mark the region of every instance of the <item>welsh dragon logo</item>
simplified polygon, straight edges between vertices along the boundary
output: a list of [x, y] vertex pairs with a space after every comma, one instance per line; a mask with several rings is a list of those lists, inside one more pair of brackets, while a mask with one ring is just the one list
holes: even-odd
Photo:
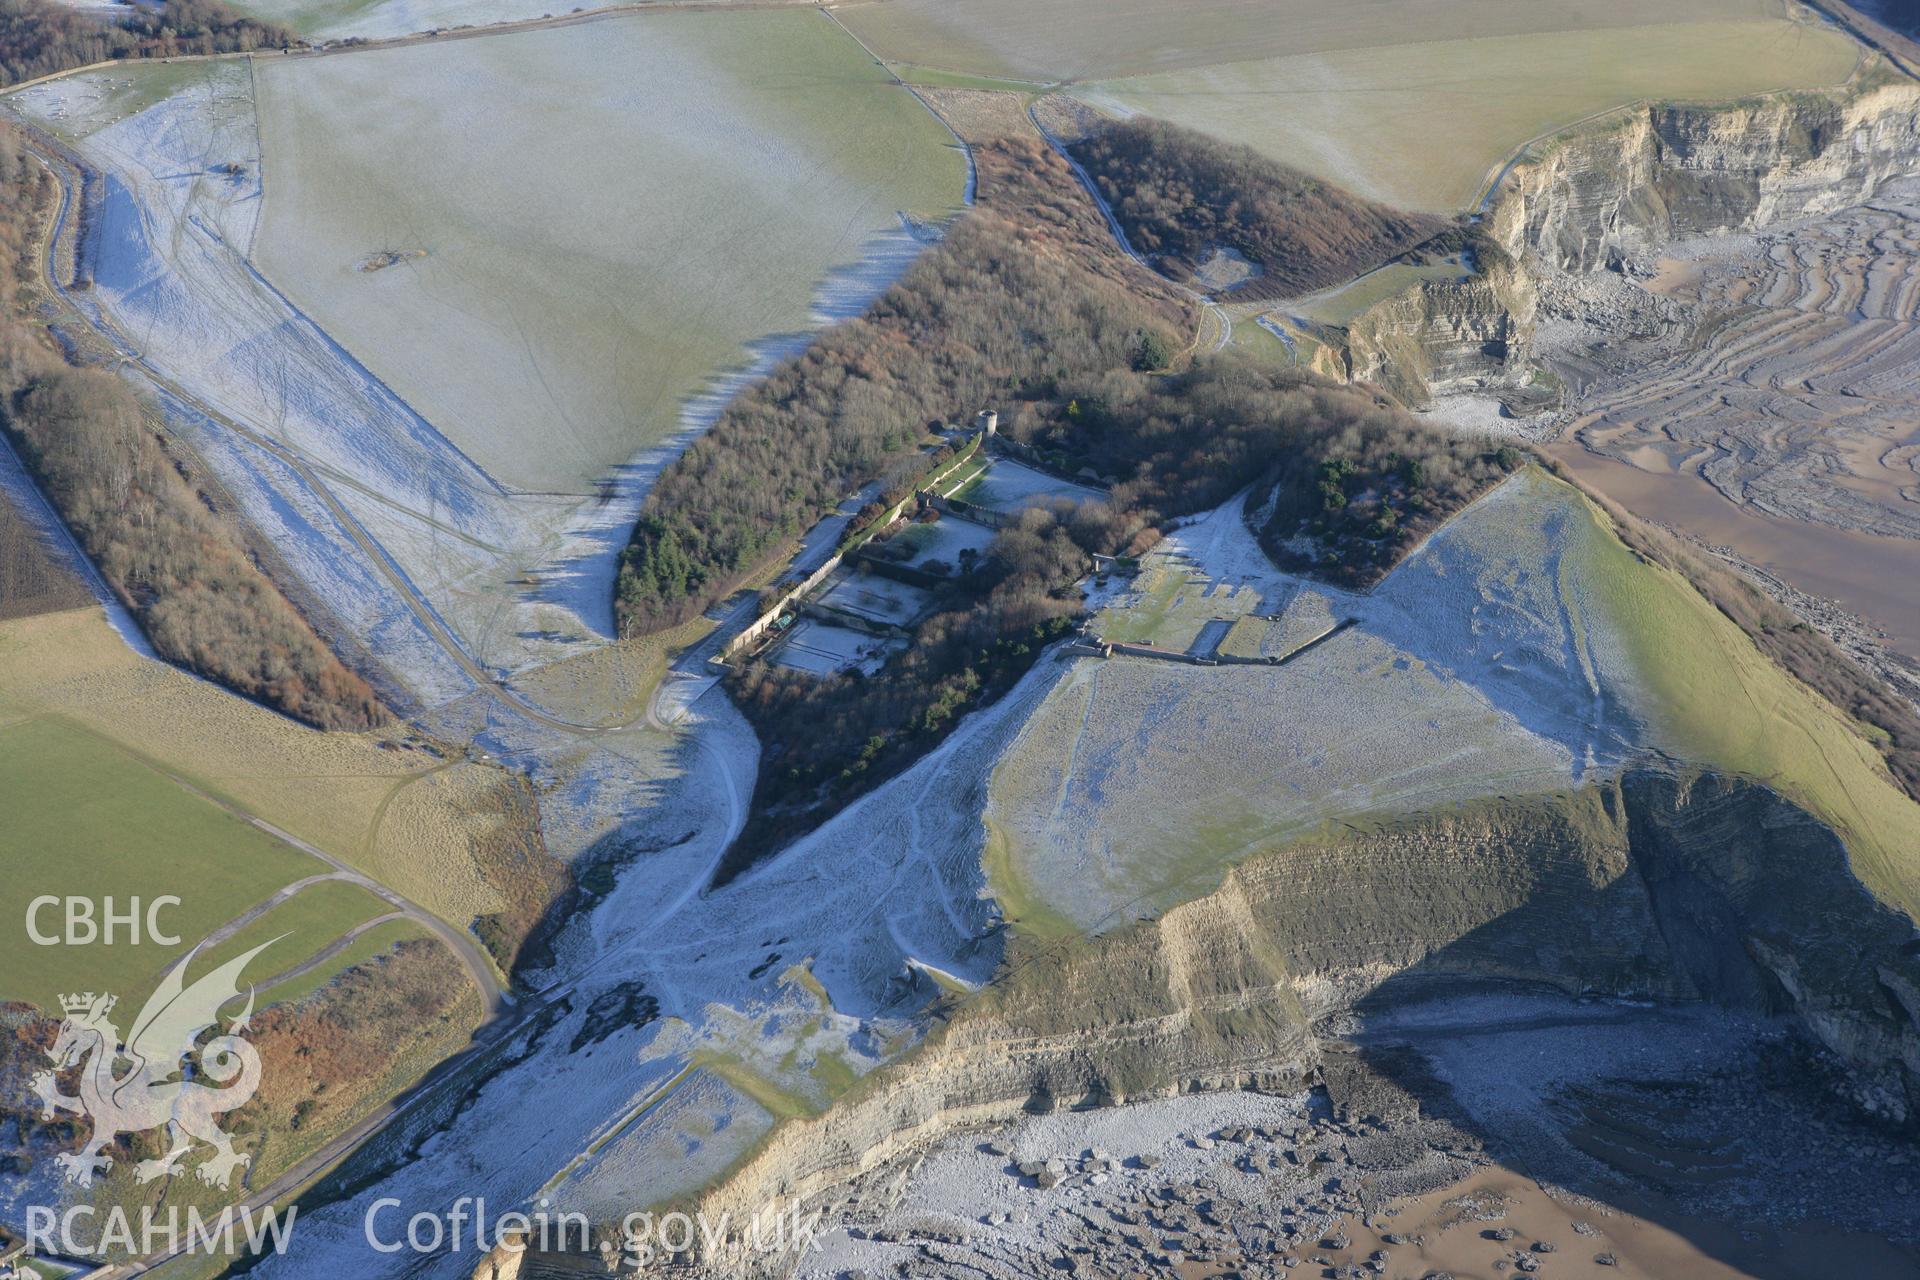
[[[82, 1114], [92, 1121], [92, 1134], [83, 1151], [56, 1156], [69, 1181], [85, 1188], [113, 1162], [102, 1150], [119, 1135], [168, 1127], [171, 1147], [163, 1156], [138, 1162], [135, 1177], [143, 1183], [178, 1172], [196, 1141], [214, 1149], [194, 1170], [200, 1181], [226, 1189], [236, 1169], [250, 1163], [250, 1157], [234, 1150], [217, 1117], [248, 1102], [259, 1085], [261, 1066], [257, 1050], [239, 1034], [247, 1029], [253, 1009], [253, 989], [246, 991], [246, 1008], [228, 1022], [226, 1031], [201, 1043], [201, 1035], [218, 1024], [220, 1008], [239, 997], [238, 976], [269, 941], [185, 986], [184, 975], [199, 949], [168, 971], [133, 1023], [125, 1040], [109, 1019], [118, 997], [89, 992], [60, 999], [65, 1017], [48, 1056], [55, 1068], [37, 1073], [31, 1082], [49, 1120], [62, 1110]], [[56, 1073], [80, 1066], [78, 1097], [61, 1093]]]

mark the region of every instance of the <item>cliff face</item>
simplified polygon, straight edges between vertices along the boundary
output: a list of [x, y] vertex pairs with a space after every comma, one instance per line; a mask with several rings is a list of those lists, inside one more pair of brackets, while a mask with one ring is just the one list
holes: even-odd
[[1494, 236], [1512, 253], [1546, 268], [1594, 271], [1680, 235], [1734, 232], [1837, 211], [1870, 198], [1885, 181], [1912, 175], [1920, 149], [1920, 88], [1903, 82], [1844, 97], [1796, 95], [1725, 107], [1653, 106], [1562, 138], [1537, 158], [1521, 162], [1508, 173], [1486, 217]]
[[1503, 261], [1464, 281], [1424, 281], [1364, 311], [1345, 327], [1336, 376], [1377, 383], [1408, 404], [1422, 405], [1434, 392], [1510, 384], [1526, 376], [1537, 295], [1531, 278], [1515, 264]]
[[825, 1115], [790, 1124], [699, 1206], [741, 1222], [775, 1200], [828, 1198], [835, 1185], [943, 1132], [1032, 1110], [1254, 1084], [1281, 1088], [1309, 1080], [1320, 1060], [1311, 1025], [1326, 1014], [1422, 996], [1462, 983], [1512, 983], [1578, 994], [1708, 1001], [1791, 1019], [1830, 1053], [1845, 1094], [1884, 1122], [1911, 1126], [1920, 1115], [1920, 952], [1911, 920], [1875, 902], [1850, 874], [1843, 843], [1826, 827], [1758, 783], [1646, 769], [1563, 798], [1502, 803], [1291, 847], [1241, 863], [1212, 894], [1114, 934], [1017, 955], [993, 987], [967, 1003], [913, 1057], [877, 1073]]
[[1868, 201], [1888, 181], [1912, 176], [1920, 165], [1920, 86], [1901, 82], [1849, 96], [1795, 95], [1724, 107], [1659, 106], [1636, 109], [1567, 135], [1508, 171], [1483, 219], [1490, 233], [1514, 259], [1463, 283], [1423, 282], [1368, 309], [1338, 332], [1320, 371], [1339, 377], [1376, 382], [1410, 405], [1422, 405], [1437, 391], [1518, 386], [1528, 374], [1538, 282], [1549, 272], [1596, 272], [1649, 252], [1678, 236], [1735, 233], [1835, 212]]

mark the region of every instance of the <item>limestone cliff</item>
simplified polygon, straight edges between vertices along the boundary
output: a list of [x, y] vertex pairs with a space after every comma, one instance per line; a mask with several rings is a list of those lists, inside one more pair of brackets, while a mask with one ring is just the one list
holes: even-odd
[[1366, 309], [1343, 327], [1321, 334], [1328, 344], [1316, 367], [1332, 376], [1376, 382], [1410, 405], [1424, 405], [1435, 392], [1519, 386], [1527, 380], [1538, 282], [1551, 272], [1592, 273], [1650, 253], [1677, 236], [1734, 233], [1829, 213], [1868, 201], [1887, 182], [1912, 176], [1920, 164], [1920, 86], [1905, 81], [1834, 94], [1794, 94], [1723, 106], [1647, 106], [1625, 111], [1544, 143], [1505, 172], [1482, 218], [1494, 241], [1512, 257], [1463, 282], [1423, 281]]
[[1409, 405], [1424, 405], [1435, 392], [1512, 385], [1527, 378], [1537, 292], [1530, 277], [1513, 261], [1500, 261], [1463, 280], [1422, 280], [1401, 293], [1367, 308], [1339, 331], [1332, 347], [1338, 367], [1326, 371], [1346, 380], [1375, 382]]
[[1539, 268], [1595, 271], [1681, 235], [1733, 232], [1833, 212], [1869, 199], [1887, 181], [1912, 175], [1920, 152], [1920, 86], [1904, 81], [1851, 93], [1786, 95], [1727, 106], [1654, 106], [1635, 110], [1555, 139], [1507, 172], [1485, 216], [1492, 233], [1509, 252]]
[[[1097, 939], [1022, 948], [989, 990], [961, 1005], [911, 1058], [877, 1072], [825, 1115], [788, 1124], [699, 1206], [740, 1222], [774, 1201], [831, 1199], [836, 1185], [950, 1129], [1005, 1119], [1016, 1112], [1252, 1084], [1283, 1087], [1311, 1079], [1321, 1056], [1311, 1026], [1327, 1014], [1415, 997], [1464, 982], [1548, 987], [1571, 994], [1710, 1001], [1791, 1020], [1828, 1055], [1849, 1100], [1887, 1123], [1911, 1126], [1920, 1115], [1920, 951], [1912, 921], [1876, 902], [1851, 875], [1843, 844], [1830, 829], [1756, 782], [1651, 768], [1559, 798], [1498, 802], [1298, 844], [1242, 862], [1211, 895]], [[709, 1259], [732, 1268], [746, 1258]]]

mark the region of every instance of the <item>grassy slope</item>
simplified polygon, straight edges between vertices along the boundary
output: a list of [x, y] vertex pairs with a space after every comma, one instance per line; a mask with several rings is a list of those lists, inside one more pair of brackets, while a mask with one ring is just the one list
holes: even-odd
[[[312, 731], [176, 670], [134, 656], [94, 607], [0, 623], [0, 723], [51, 713], [72, 720], [129, 752], [340, 856], [379, 878], [401, 851], [381, 839], [393, 813], [405, 810], [406, 858], [416, 875], [402, 890], [448, 919], [464, 924], [476, 911], [497, 909], [471, 854], [490, 821], [469, 812], [474, 798], [499, 782], [497, 770], [466, 762], [450, 764], [426, 750], [392, 747], [399, 733], [327, 734]], [[267, 895], [263, 891], [237, 905], [241, 910]], [[436, 781], [416, 791], [411, 786], [425, 777]], [[307, 875], [327, 869], [311, 863]]]
[[[1866, 736], [1828, 704], [1764, 657], [1747, 638], [1676, 573], [1642, 561], [1613, 535], [1604, 518], [1570, 487], [1542, 478], [1564, 490], [1569, 512], [1585, 518], [1561, 563], [1564, 593], [1601, 610], [1617, 626], [1640, 685], [1628, 695], [1649, 723], [1650, 744], [1679, 759], [1764, 781], [1839, 830], [1848, 847], [1855, 872], [1876, 896], [1920, 919], [1920, 807], [1896, 788]], [[1295, 842], [1286, 825], [1256, 816], [1223, 815], [1218, 829], [1193, 829], [1189, 841], [1163, 846], [1152, 872], [1154, 889], [1184, 900], [1212, 889], [1225, 865], [1256, 850]], [[989, 820], [985, 871], [1004, 913], [1023, 933], [1045, 940], [1072, 936], [1071, 892], [1056, 897], [1036, 879], [1014, 836]], [[1199, 625], [1177, 601], [1198, 591], [1191, 575], [1155, 565], [1133, 610], [1112, 609], [1102, 616], [1102, 634], [1134, 636], [1179, 648]], [[1027, 733], [1081, 722], [1087, 688], [1067, 687], [1053, 697], [1077, 699], [1038, 718]], [[1341, 815], [1342, 831], [1397, 820], [1383, 813]], [[996, 776], [995, 796], [1020, 810], [1019, 782]], [[1527, 789], [1523, 780], [1487, 779], [1485, 791], [1516, 794]], [[1205, 601], [1195, 606], [1208, 617], [1221, 615], [1225, 601]], [[1070, 748], [1057, 741], [1037, 748], [1055, 755]], [[1002, 769], [1018, 769], [1020, 756], [1010, 753]], [[1112, 769], [1139, 765], [1132, 760], [1106, 763]]]
[[[113, 897], [123, 909], [129, 898], [173, 894], [183, 902], [163, 915], [162, 924], [183, 938], [179, 947], [142, 945], [37, 946], [22, 928], [9, 928], [5, 962], [0, 968], [0, 997], [22, 999], [50, 1009], [59, 993], [89, 988], [117, 992], [124, 1004], [135, 1005], [169, 962], [224, 922], [292, 880], [325, 870], [322, 865], [246, 824], [203, 798], [192, 795], [127, 752], [72, 722], [49, 717], [13, 723], [0, 731], [0, 769], [8, 795], [0, 856], [6, 867], [12, 915], [37, 895]], [[42, 914], [42, 929], [54, 927], [56, 911]]]
[[1469, 278], [1469, 272], [1449, 262], [1426, 264], [1394, 263], [1368, 273], [1345, 285], [1285, 304], [1280, 308], [1288, 314], [1298, 314], [1310, 320], [1333, 326], [1345, 326], [1371, 307], [1405, 292], [1421, 280], [1457, 281]]
[[[1920, 807], [1896, 787], [1864, 732], [1762, 655], [1739, 629], [1674, 572], [1642, 561], [1610, 534], [1591, 539], [1591, 554], [1582, 571], [1612, 616], [1622, 624], [1633, 656], [1663, 717], [1654, 725], [1659, 744], [1682, 758], [1765, 781], [1837, 829], [1847, 845], [1854, 871], [1874, 895], [1920, 920]], [[1597, 528], [1606, 518], [1587, 506]]]
[[262, 994], [262, 1005], [298, 1001], [322, 987], [342, 973], [386, 953], [397, 943], [410, 940], [423, 940], [432, 937], [425, 928], [409, 920], [396, 920], [379, 924], [356, 938], [325, 964], [297, 977], [266, 989]]
[[[634, 13], [584, 25], [258, 66], [259, 112], [267, 194], [255, 255], [262, 270], [458, 446], [507, 485], [584, 492], [639, 450], [679, 430], [683, 404], [722, 373], [748, 364], [752, 343], [809, 329], [816, 289], [837, 273], [860, 264], [872, 235], [899, 231], [899, 210], [938, 220], [958, 207], [966, 166], [946, 131], [833, 24], [811, 11]], [[368, 274], [352, 264], [378, 249], [425, 251], [404, 266]]]
[[[838, 8], [837, 16], [883, 58], [974, 75], [1048, 81], [1093, 79], [1283, 55], [1516, 32], [1633, 25], [1670, 19], [1674, 6], [1661, 0], [1581, 0], [1572, 4], [1542, 4], [1535, 0], [1449, 0], [1444, 4], [1330, 4], [1323, 0], [1186, 0], [1179, 4], [1132, 0], [886, 0]], [[1780, 12], [1780, 0], [1689, 0], [1688, 15], [1702, 18], [1751, 17]]]
[[1718, 100], [1777, 89], [1824, 87], [1844, 81], [1858, 62], [1857, 47], [1830, 28], [1778, 21], [1740, 20], [1447, 40], [1277, 57], [1092, 84], [1082, 92], [1094, 102], [1159, 116], [1257, 149], [1369, 197], [1412, 209], [1447, 210], [1471, 202], [1488, 171], [1518, 146], [1547, 131], [1638, 98]]

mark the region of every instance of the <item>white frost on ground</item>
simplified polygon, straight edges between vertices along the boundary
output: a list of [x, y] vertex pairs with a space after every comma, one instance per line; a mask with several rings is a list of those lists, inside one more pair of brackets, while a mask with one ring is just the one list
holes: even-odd
[[816, 604], [879, 624], [905, 625], [925, 612], [931, 602], [931, 594], [924, 589], [878, 575], [849, 568], [837, 570], [825, 588], [816, 597]]
[[[700, 1062], [725, 1061], [814, 1106], [827, 1101], [819, 1064], [828, 1059], [859, 1075], [914, 1043], [913, 1015], [938, 993], [921, 964], [978, 983], [999, 963], [998, 918], [983, 879], [982, 779], [1064, 667], [1044, 660], [996, 705], [966, 720], [939, 749], [775, 859], [716, 891], [705, 888], [752, 792], [753, 734], [721, 692], [708, 693], [689, 708], [690, 730], [665, 749], [674, 763], [631, 799], [633, 776], [603, 762], [612, 745], [536, 776], [547, 813], [573, 812], [557, 826], [627, 845], [634, 860], [612, 890], [560, 945], [571, 988], [549, 1025], [526, 1029], [494, 1053], [491, 1078], [379, 1136], [369, 1156], [387, 1162], [374, 1183], [347, 1201], [306, 1209], [292, 1251], [257, 1268], [263, 1276], [465, 1277], [473, 1255], [430, 1260], [373, 1257], [360, 1234], [371, 1201], [394, 1195], [411, 1211], [442, 1211], [462, 1195], [485, 1195], [500, 1210], [547, 1195], [556, 1208], [635, 1209], [703, 1182], [767, 1121], [763, 1109]], [[510, 760], [559, 754], [546, 732], [476, 700], [463, 713], [483, 720], [483, 741]], [[639, 1026], [627, 1015], [594, 1044], [595, 1007], [615, 1009], [636, 990], [658, 1002], [655, 1020]], [[823, 1009], [813, 983], [832, 1001]]]
[[1105, 501], [1106, 495], [1102, 491], [1069, 481], [1009, 459], [999, 458], [953, 496], [965, 501], [999, 511], [1011, 512], [1061, 499], [1072, 501]]
[[939, 561], [954, 569], [969, 551], [975, 556], [984, 554], [997, 532], [990, 527], [965, 519], [949, 516], [930, 522], [914, 523], [877, 545], [875, 549], [912, 551], [911, 557], [899, 562], [913, 568], [924, 568], [931, 561]]
[[645, 4], [650, 0], [589, 0], [583, 4], [557, 3], [552, 0], [372, 0], [238, 0], [234, 7], [265, 20], [277, 22], [319, 39], [381, 39], [461, 26], [480, 26], [567, 14], [577, 8], [600, 9], [629, 4]]
[[[726, 397], [806, 342], [805, 333], [778, 333], [749, 348], [742, 369], [715, 372], [708, 388], [679, 407], [677, 436], [605, 469], [583, 492], [521, 492], [508, 490], [319, 327], [251, 265], [265, 189], [249, 68], [233, 62], [159, 68], [139, 77], [92, 72], [33, 88], [11, 100], [15, 108], [63, 132], [107, 178], [90, 242], [97, 248], [94, 290], [73, 296], [171, 394], [179, 428], [205, 452], [230, 490], [336, 615], [387, 661], [395, 677], [428, 706], [462, 695], [471, 683], [408, 615], [410, 606], [439, 618], [472, 657], [503, 676], [579, 651], [612, 635], [611, 580], [641, 502], [658, 471], [715, 418]], [[815, 318], [839, 317], [857, 309], [903, 267], [917, 241], [897, 225], [882, 234], [879, 253], [819, 283]], [[305, 464], [304, 476], [236, 432], [232, 423], [267, 440]], [[400, 584], [370, 572], [355, 536], [375, 543]], [[316, 484], [350, 513], [352, 531], [327, 512]], [[139, 110], [155, 92], [172, 94]]]
[[[1122, 1184], [1137, 1183], [1141, 1188], [1201, 1183], [1232, 1162], [1233, 1152], [1193, 1142], [1223, 1129], [1263, 1127], [1290, 1130], [1308, 1119], [1308, 1095], [1276, 1096], [1239, 1091], [1187, 1095], [1086, 1112], [1065, 1112], [1025, 1119], [992, 1133], [992, 1143], [1007, 1154], [988, 1151], [980, 1133], [954, 1135], [936, 1144], [913, 1174], [900, 1203], [887, 1209], [887, 1226], [911, 1233], [969, 1236], [990, 1232], [1000, 1244], [1029, 1243], [1036, 1256], [1052, 1222], [1109, 1217], [1091, 1202], [1111, 1196]], [[864, 1268], [874, 1276], [893, 1274], [896, 1264], [911, 1267], [914, 1245], [856, 1238], [842, 1226], [822, 1234], [820, 1252], [801, 1258], [797, 1280], [827, 1280]], [[1020, 1162], [1077, 1164], [1091, 1151], [1101, 1152], [1120, 1166], [1098, 1184], [1079, 1182], [1040, 1193], [1010, 1170]], [[1148, 1171], [1131, 1166], [1142, 1156], [1154, 1162]]]
[[891, 653], [906, 648], [906, 641], [884, 639], [865, 632], [808, 619], [801, 619], [770, 657], [774, 665], [819, 675], [833, 675], [856, 665], [867, 675], [875, 674]]
[[[1347, 816], [1413, 812], [1482, 795], [1539, 792], [1570, 786], [1622, 762], [1639, 741], [1630, 668], [1615, 629], [1595, 607], [1581, 578], [1582, 538], [1598, 535], [1570, 490], [1530, 473], [1504, 485], [1438, 533], [1367, 597], [1334, 591], [1272, 569], [1234, 503], [1169, 537], [1154, 557], [1195, 564], [1245, 612], [1241, 591], [1286, 603], [1273, 627], [1301, 639], [1344, 617], [1358, 624], [1284, 665], [1193, 666], [1146, 658], [1081, 659], [1027, 726], [995, 774], [990, 814], [1015, 848], [1025, 880], [1078, 927], [1101, 929], [1204, 891], [1233, 860]], [[1312, 625], [1295, 627], [1290, 619], [1304, 611]]]

